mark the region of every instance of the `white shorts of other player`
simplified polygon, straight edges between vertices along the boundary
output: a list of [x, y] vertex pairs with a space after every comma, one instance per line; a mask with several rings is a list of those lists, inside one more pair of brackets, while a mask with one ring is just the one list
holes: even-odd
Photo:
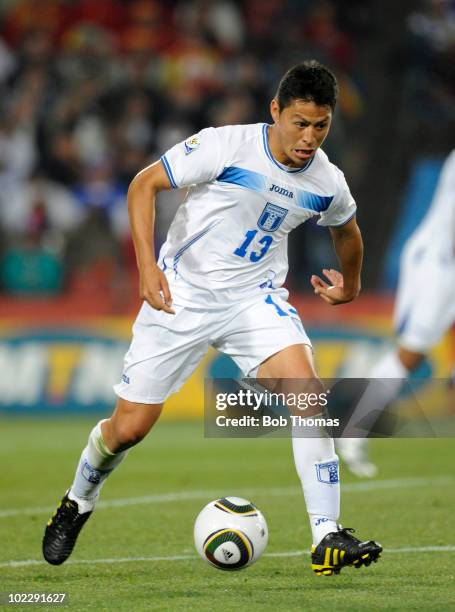
[[452, 254], [444, 254], [428, 244], [423, 245], [421, 241], [410, 240], [406, 246], [401, 259], [400, 278], [395, 309], [395, 323], [400, 345], [409, 350], [421, 353], [425, 353], [436, 344], [455, 320], [455, 260]]
[[210, 346], [230, 356], [235, 362], [244, 376], [253, 375], [257, 367], [270, 356], [289, 346], [297, 344], [311, 344], [296, 310], [282, 297], [277, 292], [257, 296], [253, 299], [227, 306], [223, 309], [212, 310], [183, 307], [173, 303], [174, 315], [155, 310], [144, 302], [133, 327], [133, 339], [125, 358], [122, 382], [114, 386], [114, 390], [119, 397], [136, 403], [162, 403], [173, 393], [181, 388], [205, 355]]

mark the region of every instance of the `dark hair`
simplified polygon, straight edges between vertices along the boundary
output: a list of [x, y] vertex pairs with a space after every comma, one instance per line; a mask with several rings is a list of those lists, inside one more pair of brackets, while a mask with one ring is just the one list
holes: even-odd
[[338, 92], [338, 87], [336, 79], [332, 72], [316, 60], [307, 60], [302, 63], [295, 66], [288, 70], [282, 78], [279, 84], [275, 97], [278, 102], [280, 112], [289, 105], [296, 99], [312, 102], [319, 106], [329, 106], [333, 111], [336, 104]]

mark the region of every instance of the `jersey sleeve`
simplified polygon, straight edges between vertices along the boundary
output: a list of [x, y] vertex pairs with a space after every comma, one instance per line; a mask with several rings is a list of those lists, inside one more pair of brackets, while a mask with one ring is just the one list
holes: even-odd
[[321, 213], [318, 223], [320, 225], [332, 227], [342, 226], [352, 219], [356, 213], [356, 204], [347, 184], [343, 173], [336, 167], [337, 179], [337, 188], [335, 194], [331, 203], [327, 209]]
[[221, 172], [221, 149], [220, 136], [216, 128], [207, 128], [177, 144], [170, 149], [160, 158], [173, 188], [180, 188], [195, 184], [210, 182], [216, 178]]

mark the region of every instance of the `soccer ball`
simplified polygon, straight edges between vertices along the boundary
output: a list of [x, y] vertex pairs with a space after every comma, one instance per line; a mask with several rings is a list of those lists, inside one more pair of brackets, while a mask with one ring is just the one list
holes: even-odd
[[256, 506], [246, 499], [235, 497], [227, 497], [212, 501], [204, 507], [197, 517], [194, 528], [194, 539], [196, 548], [201, 557], [210, 564], [220, 569], [227, 570], [235, 570], [247, 567], [256, 561], [263, 553], [268, 541], [268, 528], [265, 518]]

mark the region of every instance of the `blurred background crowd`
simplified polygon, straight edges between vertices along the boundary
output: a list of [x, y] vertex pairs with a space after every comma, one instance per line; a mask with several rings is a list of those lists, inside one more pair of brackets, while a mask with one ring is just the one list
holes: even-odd
[[[58, 295], [76, 292], [135, 292], [135, 264], [126, 211], [126, 191], [133, 176], [172, 145], [206, 126], [269, 121], [268, 104], [285, 69], [306, 58], [316, 58], [335, 71], [342, 91], [332, 131], [324, 149], [343, 170], [359, 205], [359, 218], [366, 244], [365, 288], [374, 289], [380, 284], [383, 261], [413, 166], [424, 156], [444, 157], [453, 146], [455, 106], [455, 3], [451, 0], [383, 2], [375, 0], [0, 0], [0, 294], [7, 295]], [[291, 288], [307, 290], [308, 275], [332, 264], [327, 230], [304, 227], [296, 231], [290, 243]], [[183, 197], [179, 191], [159, 195], [156, 248], [164, 241], [170, 220]]]

